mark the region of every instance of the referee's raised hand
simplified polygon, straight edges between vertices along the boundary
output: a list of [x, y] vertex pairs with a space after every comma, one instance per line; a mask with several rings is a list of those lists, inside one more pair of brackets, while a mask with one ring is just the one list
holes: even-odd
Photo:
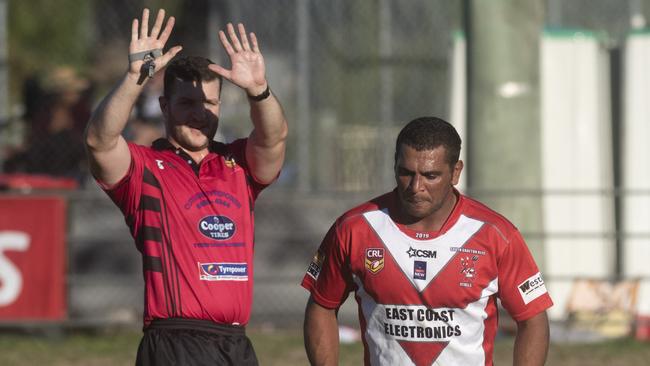
[[129, 73], [140, 75], [144, 77], [152, 77], [154, 73], [159, 71], [164, 68], [167, 64], [182, 48], [181, 46], [175, 46], [163, 53], [164, 47], [169, 38], [175, 23], [175, 18], [172, 16], [167, 19], [164, 29], [162, 28], [165, 18], [165, 10], [161, 9], [158, 11], [154, 25], [149, 33], [149, 9], [144, 8], [142, 14], [141, 22], [137, 18], [132, 20], [132, 24], [131, 41], [129, 47]]
[[221, 42], [231, 61], [231, 69], [229, 70], [219, 65], [213, 64], [208, 67], [212, 70], [242, 89], [246, 90], [249, 95], [257, 95], [263, 92], [267, 87], [267, 82], [265, 72], [265, 64], [264, 59], [260, 51], [256, 35], [252, 31], [248, 36], [244, 25], [240, 23], [237, 28], [239, 37], [232, 23], [227, 23], [227, 35], [223, 30], [219, 31], [219, 37]]

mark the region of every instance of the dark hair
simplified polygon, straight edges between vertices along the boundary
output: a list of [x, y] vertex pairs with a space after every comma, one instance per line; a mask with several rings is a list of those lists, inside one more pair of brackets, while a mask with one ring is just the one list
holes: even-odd
[[409, 122], [400, 132], [397, 138], [395, 153], [395, 162], [397, 162], [398, 154], [402, 145], [406, 145], [413, 148], [417, 151], [432, 150], [440, 146], [444, 147], [447, 153], [447, 161], [452, 167], [459, 159], [461, 147], [461, 139], [456, 130], [451, 124], [444, 120], [436, 117], [420, 117]]
[[217, 79], [219, 80], [219, 87], [220, 91], [223, 83], [220, 75], [208, 68], [208, 65], [213, 64], [213, 62], [205, 57], [193, 56], [186, 56], [174, 60], [167, 65], [164, 76], [164, 96], [169, 97], [173, 94], [175, 84], [177, 80], [188, 82], [196, 82], [211, 81]]

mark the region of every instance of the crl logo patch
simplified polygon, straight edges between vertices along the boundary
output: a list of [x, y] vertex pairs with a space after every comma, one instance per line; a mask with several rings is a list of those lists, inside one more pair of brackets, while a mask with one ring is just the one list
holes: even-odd
[[372, 274], [376, 274], [384, 268], [384, 248], [367, 248], [366, 251], [365, 266]]

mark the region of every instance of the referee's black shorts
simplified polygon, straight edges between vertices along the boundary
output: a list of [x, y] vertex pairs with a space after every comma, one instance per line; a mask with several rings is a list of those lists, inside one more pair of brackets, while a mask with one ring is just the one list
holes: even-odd
[[240, 326], [224, 325], [202, 320], [173, 318], [171, 319], [156, 319], [146, 328], [138, 349], [136, 366], [199, 365], [246, 365], [257, 366], [258, 362], [251, 343], [245, 333], [245, 328]]

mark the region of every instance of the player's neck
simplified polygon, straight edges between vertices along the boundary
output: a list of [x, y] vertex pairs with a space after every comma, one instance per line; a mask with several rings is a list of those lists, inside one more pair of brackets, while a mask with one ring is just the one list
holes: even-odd
[[197, 164], [201, 163], [204, 158], [208, 155], [208, 150], [207, 148], [199, 151], [190, 151], [183, 149]]
[[206, 147], [200, 150], [194, 151], [183, 148], [180, 144], [170, 137], [168, 137], [168, 139], [172, 145], [174, 145], [175, 148], [180, 149], [193, 159], [195, 163], [199, 164], [208, 154], [209, 153], [209, 149], [210, 148]]

